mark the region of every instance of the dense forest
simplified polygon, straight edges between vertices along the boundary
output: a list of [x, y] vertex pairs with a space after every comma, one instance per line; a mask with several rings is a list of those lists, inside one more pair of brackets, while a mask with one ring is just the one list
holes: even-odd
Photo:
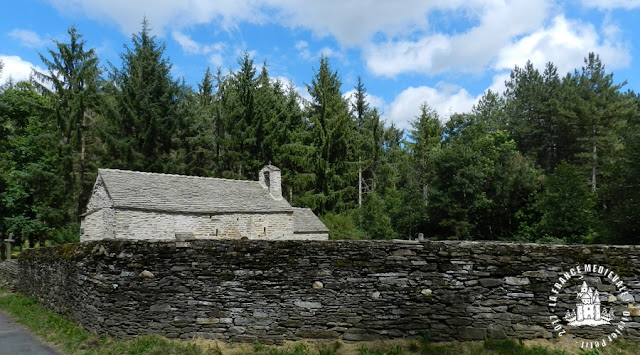
[[283, 194], [292, 205], [311, 207], [331, 229], [331, 238], [366, 239], [415, 238], [419, 232], [432, 239], [500, 240], [579, 243], [636, 243], [640, 222], [640, 97], [615, 80], [595, 53], [588, 54], [581, 69], [562, 75], [551, 62], [541, 72], [530, 63], [512, 70], [504, 93], [486, 92], [470, 112], [452, 115], [446, 123], [425, 101], [407, 133], [382, 120], [380, 111], [366, 101], [366, 85], [359, 79], [353, 97], [345, 98], [340, 76], [323, 56], [306, 88], [312, 100], [303, 100], [291, 84], [280, 82], [269, 75], [268, 63], [257, 65], [248, 53], [238, 59], [238, 71], [207, 70], [195, 88], [170, 75], [171, 64], [166, 57], [164, 44], [151, 35], [146, 21], [122, 53], [120, 66], [104, 65], [75, 28], [68, 30], [68, 41], [55, 43], [41, 58], [46, 72], [34, 72], [31, 81], [7, 82], [0, 90], [0, 235], [13, 233], [21, 244], [77, 242], [80, 220], [99, 167], [254, 180], [260, 167], [270, 162], [283, 170]]

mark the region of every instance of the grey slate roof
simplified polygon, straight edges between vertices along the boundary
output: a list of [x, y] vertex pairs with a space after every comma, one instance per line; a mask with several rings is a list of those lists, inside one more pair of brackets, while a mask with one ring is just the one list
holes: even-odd
[[140, 172], [111, 169], [99, 169], [99, 173], [112, 200], [115, 208], [129, 208], [163, 212], [206, 213], [253, 212], [267, 213], [272, 212], [291, 212], [294, 210], [285, 199], [277, 201], [270, 197], [268, 190], [264, 188], [256, 181], [235, 180]]
[[313, 212], [310, 208], [298, 208], [294, 207], [293, 210], [294, 229], [294, 233], [317, 232], [328, 232], [329, 230], [322, 222]]

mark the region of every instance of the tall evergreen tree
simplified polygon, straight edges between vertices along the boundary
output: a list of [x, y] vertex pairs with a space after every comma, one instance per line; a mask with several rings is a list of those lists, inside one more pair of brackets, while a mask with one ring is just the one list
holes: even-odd
[[112, 120], [106, 136], [110, 152], [107, 165], [127, 169], [161, 172], [167, 171], [166, 161], [169, 157], [173, 147], [173, 140], [180, 140], [175, 134], [182, 121], [178, 108], [178, 98], [183, 96], [178, 83], [170, 76], [171, 64], [164, 56], [165, 45], [156, 41], [155, 36], [151, 35], [149, 25], [145, 18], [140, 32], [132, 36], [132, 47], [126, 46], [126, 50], [122, 57], [122, 69], [113, 68], [112, 78], [113, 84], [111, 91], [115, 99], [109, 116]]
[[55, 103], [55, 113], [61, 136], [60, 145], [63, 172], [68, 192], [75, 200], [75, 213], [78, 218], [87, 202], [92, 184], [93, 176], [86, 177], [92, 163], [96, 158], [89, 159], [87, 152], [87, 145], [93, 142], [95, 135], [92, 128], [99, 102], [99, 77], [98, 60], [94, 49], [85, 49], [86, 43], [75, 27], [68, 29], [69, 43], [54, 41], [56, 49], [48, 49], [49, 58], [40, 53], [40, 57], [47, 69], [45, 73], [34, 71], [35, 78], [44, 84], [37, 84], [39, 89], [46, 94], [51, 95]]
[[576, 139], [575, 131], [571, 117], [567, 117], [565, 107], [568, 100], [564, 98], [567, 92], [557, 73], [557, 68], [551, 63], [547, 64], [543, 74], [533, 67], [532, 62], [527, 62], [523, 68], [517, 67], [511, 72], [511, 79], [506, 83], [507, 89], [505, 93], [506, 100], [507, 122], [505, 126], [518, 145], [518, 149], [525, 155], [531, 157], [549, 173], [563, 160], [572, 160], [575, 153], [572, 147]]
[[307, 85], [307, 89], [313, 100], [308, 108], [308, 114], [313, 134], [311, 145], [314, 149], [313, 162], [314, 183], [313, 188], [305, 197], [306, 203], [314, 209], [317, 214], [345, 208], [355, 190], [354, 185], [357, 170], [354, 165], [354, 153], [351, 141], [353, 137], [355, 128], [349, 112], [348, 102], [342, 97], [340, 80], [337, 73], [331, 70], [328, 58], [321, 56], [319, 69], [315, 73], [311, 84]]
[[257, 86], [256, 71], [253, 60], [249, 54], [245, 53], [238, 63], [240, 67], [237, 72], [233, 72], [225, 79], [221, 101], [224, 123], [223, 123], [225, 134], [221, 141], [224, 148], [224, 153], [222, 157], [224, 159], [222, 175], [229, 178], [252, 179], [257, 176], [257, 167], [256, 155], [258, 150], [257, 145], [258, 140], [255, 136], [256, 130], [255, 120], [256, 114], [255, 97]]
[[309, 120], [305, 117], [300, 104], [302, 100], [297, 92], [294, 84], [290, 83], [286, 90], [286, 100], [284, 104], [285, 124], [281, 129], [286, 130], [286, 143], [279, 147], [279, 159], [274, 160], [283, 171], [283, 193], [287, 197], [289, 202], [294, 205], [304, 205], [301, 199], [306, 191], [311, 188], [314, 176], [312, 166], [313, 162], [312, 158], [315, 150], [311, 143], [311, 126]]
[[438, 113], [425, 102], [420, 105], [420, 114], [415, 120], [411, 122], [412, 129], [409, 133], [409, 138], [410, 142], [408, 146], [411, 152], [416, 174], [416, 179], [424, 204], [428, 206], [430, 185], [433, 180], [434, 164], [434, 154], [437, 150], [443, 138], [443, 130]]
[[367, 101], [366, 89], [360, 76], [358, 76], [358, 80], [353, 97], [352, 108], [356, 129], [353, 141], [353, 145], [358, 159], [358, 206], [362, 207], [363, 195], [375, 189], [375, 171], [379, 164], [380, 155], [382, 144], [383, 129], [379, 113], [376, 108], [372, 109]]
[[598, 177], [601, 173], [598, 169], [607, 164], [607, 159], [613, 155], [614, 151], [619, 148], [619, 140], [617, 134], [626, 123], [627, 118], [631, 116], [635, 110], [634, 103], [628, 100], [619, 91], [627, 83], [613, 84], [613, 74], [605, 73], [605, 66], [597, 55], [590, 53], [581, 72], [575, 74], [575, 98], [573, 108], [581, 134], [579, 140], [582, 144], [580, 156], [588, 162], [592, 190], [596, 191], [598, 187]]

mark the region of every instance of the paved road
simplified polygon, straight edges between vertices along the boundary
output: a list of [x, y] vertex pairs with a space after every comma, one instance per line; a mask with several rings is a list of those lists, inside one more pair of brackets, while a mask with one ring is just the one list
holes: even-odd
[[40, 341], [29, 331], [21, 324], [17, 323], [1, 310], [0, 312], [0, 355], [20, 355], [24, 354], [33, 355], [55, 355], [59, 354], [56, 350], [44, 344]]

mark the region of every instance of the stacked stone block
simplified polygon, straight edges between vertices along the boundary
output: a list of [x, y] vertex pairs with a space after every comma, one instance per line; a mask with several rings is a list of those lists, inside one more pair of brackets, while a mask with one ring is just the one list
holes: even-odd
[[[615, 268], [634, 296], [640, 294], [639, 272], [640, 248], [627, 246], [542, 245], [487, 242], [335, 241], [194, 240], [163, 242], [102, 240], [77, 244], [26, 250], [20, 258], [20, 290], [36, 297], [50, 308], [68, 316], [89, 330], [121, 337], [157, 333], [176, 338], [202, 337], [215, 339], [269, 343], [300, 339], [339, 339], [355, 341], [428, 335], [435, 341], [470, 340], [489, 338], [509, 338], [524, 339], [552, 337], [548, 306], [551, 287], [561, 273], [578, 264], [587, 262], [605, 264]], [[632, 316], [624, 335], [638, 341], [637, 308], [634, 303], [629, 305]], [[616, 297], [603, 279], [589, 278], [605, 297]], [[602, 330], [588, 327], [580, 335], [601, 335]]]

